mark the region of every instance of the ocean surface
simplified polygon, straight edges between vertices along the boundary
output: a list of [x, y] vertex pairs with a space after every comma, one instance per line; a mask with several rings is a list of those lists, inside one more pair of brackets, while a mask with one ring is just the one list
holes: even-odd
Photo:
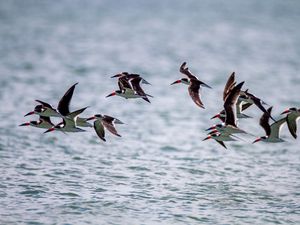
[[[253, 118], [239, 121], [240, 127], [253, 135], [239, 135], [242, 140], [226, 144], [227, 150], [213, 140], [202, 141], [206, 136], [205, 129], [218, 122], [209, 119], [223, 108], [222, 93], [227, 77], [235, 70], [238, 83], [245, 80], [245, 87], [273, 107], [273, 116], [279, 119], [282, 111], [289, 107], [300, 107], [300, 2], [291, 0], [213, 1], [209, 0], [93, 1], [69, 0], [53, 1], [17, 0], [7, 1], [1, 0], [0, 5], [0, 219], [0, 224], [212, 224], [300, 224], [300, 141], [292, 138], [286, 126], [282, 130], [283, 143], [275, 144], [261, 143], [251, 144], [254, 138], [265, 135], [258, 123], [261, 112], [254, 106], [245, 112]], [[19, 124], [39, 118], [35, 116], [23, 117], [36, 106], [35, 99], [43, 100], [56, 106], [60, 98], [69, 87], [78, 81], [71, 105], [72, 110], [89, 106], [82, 116], [89, 117], [97, 113], [106, 114], [116, 117], [126, 124], [117, 126], [121, 139], [107, 132], [105, 143], [99, 139], [92, 128], [83, 133], [64, 134], [59, 132], [43, 134], [43, 130], [31, 127], [18, 127]], [[119, 97], [104, 98], [118, 88], [117, 83], [111, 76], [123, 70], [140, 74], [153, 85], [143, 85], [144, 90], [152, 96], [150, 104], [140, 99], [127, 100]], [[179, 72], [179, 67], [183, 61], [187, 61], [189, 69], [214, 89], [203, 88], [201, 92], [205, 110], [198, 107], [192, 102], [184, 85], [169, 85], [174, 81], [183, 77]]]

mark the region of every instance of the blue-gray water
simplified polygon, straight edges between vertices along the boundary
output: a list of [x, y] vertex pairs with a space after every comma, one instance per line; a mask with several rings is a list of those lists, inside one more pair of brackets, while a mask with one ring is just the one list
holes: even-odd
[[[299, 140], [294, 140], [284, 126], [282, 135], [286, 142], [281, 144], [251, 144], [255, 137], [241, 136], [246, 140], [228, 144], [228, 150], [224, 149], [214, 141], [201, 142], [205, 135], [204, 129], [217, 122], [208, 119], [222, 108], [222, 90], [227, 78], [232, 71], [236, 71], [238, 81], [246, 81], [245, 86], [274, 107], [274, 116], [279, 119], [279, 113], [289, 106], [300, 106], [299, 92], [300, 88], [300, 1], [263, 1], [259, 0], [247, 1], [158, 1], [70, 1], [2, 1], [0, 3], [0, 104], [0, 224], [300, 224], [300, 157]], [[97, 112], [114, 116], [127, 123], [117, 127], [122, 139], [107, 133], [107, 142], [103, 143], [91, 129], [85, 133], [64, 135], [60, 133], [42, 134], [42, 130], [17, 125], [37, 117], [23, 118], [24, 114], [32, 110], [35, 104], [34, 99], [40, 99], [56, 105], [65, 90], [75, 82], [79, 82], [71, 105], [72, 109], [90, 106], [83, 115], [90, 116]], [[126, 100], [118, 97], [104, 98], [117, 88], [116, 81], [108, 77], [120, 71], [128, 71], [142, 74], [153, 86], [143, 86], [149, 94], [153, 95], [152, 104], [139, 100]], [[186, 85], [169, 86], [171, 82], [182, 77], [177, 70], [183, 61], [187, 61], [189, 67], [199, 78], [214, 88], [201, 90], [206, 110], [198, 108], [189, 98]], [[240, 120], [240, 127], [257, 136], [265, 135], [258, 123], [261, 112], [253, 106], [247, 112], [254, 119]]]

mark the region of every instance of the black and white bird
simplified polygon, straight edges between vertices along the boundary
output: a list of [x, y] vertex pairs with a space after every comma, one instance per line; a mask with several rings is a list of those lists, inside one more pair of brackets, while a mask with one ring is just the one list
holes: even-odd
[[237, 114], [236, 106], [240, 93], [242, 87], [244, 83], [245, 82], [241, 82], [233, 87], [228, 93], [224, 102], [224, 105], [225, 119], [224, 123], [215, 125], [207, 129], [207, 131], [210, 130], [216, 129], [221, 133], [226, 133], [230, 134], [237, 133], [247, 133], [238, 127], [237, 124], [237, 118], [236, 114]]
[[286, 116], [286, 120], [288, 127], [289, 130], [292, 136], [296, 139], [297, 137], [297, 123], [300, 118], [300, 109], [298, 109], [294, 107], [287, 109], [283, 112], [280, 114], [287, 114]]
[[263, 128], [265, 131], [266, 135], [258, 138], [254, 141], [252, 142], [255, 143], [259, 141], [268, 142], [274, 143], [283, 142], [284, 142], [284, 140], [280, 138], [280, 133], [281, 129], [286, 122], [286, 118], [283, 118], [275, 122], [271, 125], [269, 123], [270, 116], [271, 114], [272, 108], [271, 106], [268, 110], [267, 108], [267, 112], [263, 113], [263, 114], [260, 119], [260, 123], [259, 123]]
[[113, 76], [110, 77], [113, 78], [125, 77], [127, 80], [139, 77], [141, 78], [141, 82], [144, 84], [146, 84], [151, 85], [151, 84], [138, 74], [135, 74], [126, 72], [123, 72], [119, 73]]
[[[72, 99], [75, 88], [78, 83], [75, 83], [69, 88], [61, 98], [56, 109], [48, 103], [45, 102], [40, 100], [35, 100], [40, 104], [35, 107], [34, 111], [28, 112], [25, 116], [36, 114], [41, 116], [50, 117], [57, 117], [64, 118], [73, 113], [77, 113], [79, 111], [70, 112], [69, 106]], [[86, 121], [86, 118], [84, 118], [76, 117], [78, 123], [77, 126], [86, 127], [92, 127], [92, 125]]]
[[86, 131], [82, 129], [77, 126], [76, 121], [78, 117], [78, 115], [82, 113], [87, 107], [80, 109], [75, 111], [71, 113], [68, 113], [66, 117], [65, 115], [63, 118], [63, 121], [45, 131], [44, 133], [52, 132], [53, 131], [70, 132], [82, 132]]
[[24, 116], [24, 117], [35, 114], [42, 116], [49, 117], [61, 117], [61, 115], [54, 107], [47, 103], [40, 100], [34, 100], [39, 103], [39, 104], [35, 106], [34, 110], [30, 112], [25, 115]]
[[140, 83], [142, 81], [146, 82], [142, 77], [138, 75], [134, 76], [136, 74], [127, 75], [122, 74], [118, 74], [114, 76], [121, 75], [119, 76], [118, 77], [118, 82], [119, 90], [117, 90], [106, 96], [107, 97], [116, 96], [114, 95], [122, 97], [126, 99], [135, 98], [141, 98], [150, 103], [150, 100], [147, 98], [150, 97], [154, 97], [150, 95], [145, 93], [143, 89], [141, 88]]
[[106, 141], [105, 136], [105, 128], [110, 132], [115, 135], [121, 137], [120, 133], [119, 135], [114, 125], [115, 124], [124, 124], [123, 122], [118, 119], [115, 118], [107, 115], [95, 114], [95, 115], [87, 119], [90, 120], [94, 120], [95, 118], [94, 125], [94, 129], [96, 133], [101, 140]]
[[179, 71], [183, 74], [187, 76], [189, 78], [183, 78], [179, 80], [174, 81], [171, 85], [181, 83], [188, 85], [189, 85], [188, 89], [189, 93], [190, 96], [196, 105], [204, 109], [205, 108], [200, 98], [200, 92], [199, 94], [200, 88], [201, 86], [209, 88], [211, 88], [210, 86], [199, 80], [196, 76], [192, 74], [186, 65], [186, 62], [184, 62], [180, 67]]
[[225, 148], [227, 149], [227, 148], [224, 142], [232, 141], [236, 141], [236, 139], [235, 139], [229, 134], [224, 132], [222, 133], [221, 133], [216, 130], [214, 130], [210, 132], [207, 137], [202, 140], [204, 141], [209, 139], [213, 139], [214, 140]]
[[43, 116], [39, 116], [39, 120], [35, 121], [32, 121], [21, 124], [18, 126], [31, 126], [39, 128], [48, 129], [54, 126], [54, 125], [51, 121], [50, 117]]

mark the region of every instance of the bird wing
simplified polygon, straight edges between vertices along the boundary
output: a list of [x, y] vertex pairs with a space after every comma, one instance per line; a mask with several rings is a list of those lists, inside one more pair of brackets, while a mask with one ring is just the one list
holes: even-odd
[[121, 137], [121, 135], [119, 135], [113, 124], [114, 123], [112, 123], [115, 118], [110, 117], [108, 116], [104, 116], [101, 120], [103, 126], [108, 129], [111, 133], [117, 136]]
[[83, 108], [82, 108], [78, 110], [72, 112], [67, 115], [66, 116], [72, 119], [76, 119], [74, 118], [76, 117], [84, 111], [86, 111], [84, 110], [88, 108], [89, 107], [85, 107]]
[[273, 123], [270, 127], [271, 132], [269, 136], [269, 137], [278, 138], [279, 138], [279, 135], [282, 127], [286, 121], [286, 118], [283, 118]]
[[[268, 112], [262, 104], [264, 102], [261, 99], [252, 94], [247, 91], [244, 93], [251, 99], [252, 99], [253, 102], [262, 112], [267, 113], [268, 113]], [[269, 116], [275, 123], [276, 121], [271, 115], [270, 113]]]
[[287, 123], [288, 127], [289, 130], [291, 134], [296, 140], [297, 137], [297, 133], [296, 135], [297, 129], [297, 121], [300, 117], [300, 115], [298, 115], [294, 113], [289, 113], [286, 118]]
[[264, 112], [260, 119], [260, 122], [259, 123], [263, 129], [264, 129], [267, 136], [270, 136], [271, 132], [271, 128], [269, 124], [269, 120], [272, 109], [272, 107], [271, 107], [265, 112]]
[[106, 141], [105, 137], [105, 133], [104, 126], [102, 124], [100, 119], [98, 119], [94, 121], [94, 129], [99, 138], [103, 140], [104, 141]]
[[48, 108], [52, 109], [56, 110], [53, 108], [54, 107], [49, 104], [40, 100], [34, 100], [39, 103], [43, 106]]
[[242, 103], [242, 106], [241, 111], [243, 111], [250, 107], [250, 106], [254, 104], [250, 103]]
[[44, 116], [40, 116], [40, 121], [43, 121], [50, 124], [50, 125], [54, 126], [54, 125], [51, 121], [50, 117]]
[[226, 84], [224, 88], [223, 95], [223, 100], [224, 102], [226, 98], [230, 91], [235, 85], [236, 84], [235, 79], [235, 72], [233, 72], [229, 77]]
[[125, 89], [132, 89], [132, 87], [130, 83], [129, 82], [128, 77], [127, 79], [126, 75], [119, 77], [118, 81], [118, 85], [121, 92], [122, 91]]
[[197, 79], [197, 77], [191, 73], [189, 69], [187, 69], [189, 68], [184, 66], [186, 66], [186, 62], [183, 62], [181, 66], [180, 67], [179, 71], [183, 74], [185, 75], [190, 79]]
[[226, 117], [225, 120], [225, 124], [227, 125], [231, 125], [235, 127], [237, 127], [236, 122], [236, 106], [240, 92], [241, 89], [244, 83], [245, 82], [241, 82], [232, 89], [231, 90], [228, 95], [224, 103], [224, 108]]
[[133, 78], [129, 80], [134, 91], [136, 91], [137, 94], [141, 96], [146, 96], [145, 92], [143, 90], [140, 85], [140, 83], [142, 79], [141, 77], [135, 77], [137, 78]]
[[214, 140], [221, 145], [226, 149], [227, 149], [227, 148], [224, 142], [222, 142], [224, 141]]
[[58, 106], [57, 108], [60, 114], [64, 116], [68, 115], [70, 113], [69, 108], [70, 103], [74, 92], [75, 86], [79, 83], [76, 83], [70, 87], [65, 93], [64, 95], [60, 100], [58, 104]]
[[197, 105], [202, 108], [205, 108], [200, 98], [199, 92], [201, 83], [199, 80], [195, 79], [191, 79], [190, 82], [190, 84], [188, 88], [189, 94], [192, 99], [195, 103]]
[[143, 79], [139, 76], [134, 78], [133, 78], [129, 80], [133, 89], [138, 95], [142, 96], [142, 98], [146, 101], [150, 103], [150, 101], [147, 96], [143, 89], [141, 88], [140, 83], [142, 80]]

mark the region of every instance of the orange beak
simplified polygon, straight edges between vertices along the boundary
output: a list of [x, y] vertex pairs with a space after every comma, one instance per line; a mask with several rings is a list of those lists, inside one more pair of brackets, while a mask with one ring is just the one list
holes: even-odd
[[23, 116], [25, 117], [29, 115], [31, 115], [35, 113], [36, 112], [32, 111]]
[[51, 132], [55, 130], [55, 128], [53, 127], [51, 128], [50, 128], [43, 133], [46, 133]]
[[208, 135], [214, 134], [219, 132], [219, 131], [215, 129], [213, 130], [207, 134], [210, 134]]
[[260, 139], [262, 138], [257, 138], [256, 140], [251, 143], [253, 144], [257, 142], [262, 140]]
[[211, 118], [211, 119], [220, 118], [220, 114], [216, 114], [216, 115]]
[[116, 92], [112, 92], [112, 93], [106, 96], [106, 98], [109, 97], [116, 95]]
[[29, 126], [31, 124], [28, 122], [26, 123], [21, 124], [18, 126]]
[[205, 130], [206, 131], [212, 130], [217, 128], [215, 127], [217, 126], [213, 126]]
[[170, 85], [181, 83], [181, 80], [177, 80], [172, 83]]
[[281, 113], [281, 115], [285, 114], [291, 112], [289, 111], [291, 110], [287, 109]]
[[208, 135], [205, 139], [201, 140], [204, 141], [210, 139], [211, 139], [211, 135]]
[[92, 120], [97, 118], [94, 116], [91, 117], [86, 119], [86, 121]]

